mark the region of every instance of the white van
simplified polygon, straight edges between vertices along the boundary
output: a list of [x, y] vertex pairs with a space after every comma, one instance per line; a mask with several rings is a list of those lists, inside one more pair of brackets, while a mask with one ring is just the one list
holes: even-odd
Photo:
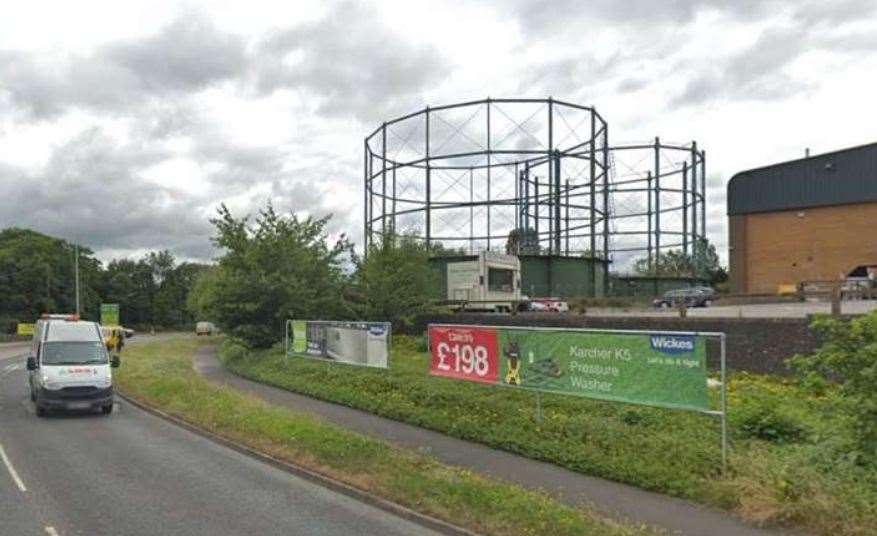
[[204, 321], [200, 321], [196, 323], [196, 335], [198, 336], [205, 335], [209, 336], [214, 334], [216, 331], [215, 325], [211, 322]]
[[120, 363], [118, 356], [109, 357], [98, 323], [79, 320], [78, 316], [51, 315], [38, 320], [35, 329], [31, 353], [27, 360], [27, 365], [31, 399], [35, 404], [37, 416], [44, 416], [49, 409], [72, 410], [91, 410], [99, 408], [105, 416], [112, 412], [113, 406], [112, 367], [118, 367]]

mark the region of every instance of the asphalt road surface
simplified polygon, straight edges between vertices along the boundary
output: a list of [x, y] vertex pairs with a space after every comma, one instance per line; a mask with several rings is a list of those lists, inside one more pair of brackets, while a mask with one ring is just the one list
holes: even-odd
[[29, 401], [24, 366], [27, 344], [0, 344], [0, 536], [55, 535], [274, 535], [428, 535], [432, 532], [416, 524], [294, 476], [216, 444], [117, 400], [117, 410], [109, 417], [93, 414], [73, 414], [37, 418]]
[[[689, 316], [696, 317], [719, 318], [803, 318], [815, 314], [829, 314], [832, 310], [829, 302], [795, 302], [760, 304], [732, 305], [722, 305], [720, 299], [713, 306], [704, 308], [690, 308], [687, 312]], [[673, 317], [679, 314], [676, 310], [664, 310], [652, 308], [627, 310], [619, 308], [588, 308], [588, 316], [638, 316]], [[855, 301], [844, 301], [841, 305], [841, 313], [850, 315], [866, 314], [877, 309], [877, 300], [859, 300]]]

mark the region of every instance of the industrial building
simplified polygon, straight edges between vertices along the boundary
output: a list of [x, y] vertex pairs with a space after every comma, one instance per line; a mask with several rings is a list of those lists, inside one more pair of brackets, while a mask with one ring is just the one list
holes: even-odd
[[877, 143], [875, 143], [790, 161], [738, 173], [728, 183], [729, 245], [731, 292], [735, 294], [777, 294], [782, 288], [814, 281], [834, 281], [867, 271], [867, 267], [877, 266]]

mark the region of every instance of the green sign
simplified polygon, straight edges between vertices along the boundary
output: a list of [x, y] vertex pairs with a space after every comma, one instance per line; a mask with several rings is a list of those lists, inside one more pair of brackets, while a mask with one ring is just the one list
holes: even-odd
[[101, 320], [100, 323], [105, 326], [116, 326], [120, 325], [119, 314], [119, 304], [101, 304], [100, 315]]
[[292, 342], [292, 352], [302, 354], [306, 352], [307, 348], [307, 338], [306, 334], [307, 324], [305, 321], [292, 321], [292, 328], [293, 337]]
[[491, 384], [499, 384], [556, 393], [655, 406], [702, 411], [709, 410], [707, 388], [706, 345], [703, 337], [679, 333], [652, 333], [594, 332], [567, 330], [512, 329], [476, 326], [430, 326], [429, 331], [433, 375]]
[[21, 336], [33, 336], [34, 334], [35, 324], [31, 323], [17, 323], [17, 334]]

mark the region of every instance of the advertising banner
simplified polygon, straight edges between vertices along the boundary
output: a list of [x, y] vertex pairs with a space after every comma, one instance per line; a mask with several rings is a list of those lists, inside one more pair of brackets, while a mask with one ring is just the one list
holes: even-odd
[[492, 327], [431, 325], [429, 331], [431, 362], [430, 375], [491, 384], [498, 384], [556, 393], [655, 406], [702, 411], [709, 410], [707, 391], [706, 345], [704, 337], [675, 333], [651, 333], [597, 332], [572, 330], [499, 328]]
[[22, 336], [33, 336], [34, 334], [35, 324], [31, 323], [17, 323], [17, 335]]
[[104, 326], [116, 326], [120, 325], [119, 316], [119, 304], [101, 304], [100, 313], [100, 324]]
[[291, 321], [291, 340], [287, 349], [288, 355], [297, 355], [356, 365], [387, 368], [389, 360], [391, 327], [389, 323], [322, 321]]

